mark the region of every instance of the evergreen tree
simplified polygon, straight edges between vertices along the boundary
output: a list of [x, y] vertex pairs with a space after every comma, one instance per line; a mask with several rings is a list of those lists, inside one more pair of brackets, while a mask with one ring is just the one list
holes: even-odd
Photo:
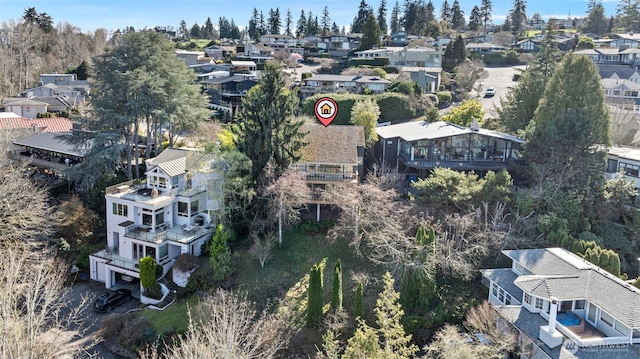
[[291, 12], [288, 8], [285, 20], [285, 32], [284, 34], [289, 36], [293, 36], [292, 29], [293, 20]]
[[498, 110], [500, 124], [512, 133], [524, 130], [531, 120], [543, 96], [546, 85], [553, 74], [557, 65], [562, 60], [562, 54], [553, 43], [553, 38], [552, 23], [547, 26], [546, 36], [544, 42], [533, 63], [521, 76], [516, 86], [511, 88], [508, 92], [505, 97], [500, 100], [501, 105]]
[[596, 65], [587, 57], [568, 54], [563, 59], [551, 78], [546, 88], [541, 102], [526, 130], [525, 158], [532, 168], [545, 168], [546, 180], [562, 188], [588, 190], [594, 186], [599, 188], [603, 181], [606, 152], [601, 146], [609, 145], [609, 114]]
[[491, 0], [482, 0], [480, 10], [481, 15], [485, 33], [487, 30], [487, 23], [491, 22], [492, 9], [492, 5]]
[[267, 164], [271, 164], [276, 178], [292, 164], [299, 160], [299, 151], [304, 145], [304, 135], [301, 131], [301, 127], [304, 121], [294, 119], [293, 115], [298, 103], [297, 94], [289, 89], [285, 78], [278, 63], [268, 62], [265, 66], [258, 84], [251, 89], [243, 100], [243, 108], [239, 115], [241, 123], [236, 127], [237, 137], [237, 149], [253, 160], [252, 166], [251, 177], [256, 184]]
[[276, 10], [270, 9], [269, 12], [269, 17], [267, 21], [269, 25], [268, 26], [268, 30], [270, 34], [280, 34], [280, 30], [282, 26], [281, 17], [280, 13], [279, 8], [274, 9]]
[[469, 30], [473, 31], [477, 31], [482, 25], [482, 15], [480, 10], [478, 6], [474, 6], [471, 12], [468, 25], [467, 26]]
[[[364, 33], [364, 26], [369, 14], [372, 14], [372, 10], [365, 1], [366, 0], [361, 0], [358, 11], [357, 15], [354, 19], [351, 28], [351, 33]], [[375, 16], [374, 19], [375, 21]]]
[[382, 350], [384, 358], [410, 358], [418, 351], [417, 347], [411, 343], [411, 334], [406, 334], [401, 322], [404, 312], [399, 302], [400, 294], [394, 290], [394, 279], [388, 271], [383, 277], [383, 291], [379, 294], [374, 311], [376, 315], [376, 323], [379, 328], [379, 334], [382, 339]]
[[362, 30], [363, 35], [361, 41], [360, 46], [360, 50], [372, 49], [373, 47], [380, 46], [381, 42], [381, 34], [376, 20], [373, 13], [369, 12], [368, 14]]
[[465, 24], [464, 12], [461, 10], [460, 5], [458, 0], [454, 0], [451, 10], [451, 22], [453, 29], [459, 30], [464, 28]]
[[[69, 143], [90, 148], [83, 163], [69, 168], [67, 173], [80, 189], [89, 188], [105, 173], [113, 174], [119, 169], [130, 179], [138, 178], [141, 172], [138, 167], [142, 161], [139, 157], [141, 142], [151, 149], [152, 141], [160, 144], [159, 135], [151, 129], [164, 126], [169, 128], [170, 138], [176, 133], [196, 130], [203, 121], [209, 119], [208, 101], [195, 81], [195, 74], [186, 67], [185, 63], [176, 57], [174, 44], [159, 33], [150, 31], [128, 32], [121, 38], [118, 45], [94, 59], [92, 98], [92, 111], [85, 117], [78, 119], [78, 125], [83, 129], [66, 139]], [[146, 127], [146, 142], [138, 137], [138, 131]], [[145, 155], [149, 157], [154, 153], [148, 150]]]
[[325, 6], [323, 10], [321, 21], [320, 26], [321, 24], [321, 31], [323, 35], [326, 35], [330, 33], [330, 28], [331, 20], [329, 16], [328, 6]]
[[419, 249], [416, 254], [419, 258], [419, 263], [423, 264], [425, 268], [410, 268], [404, 273], [402, 285], [401, 300], [402, 306], [408, 313], [416, 315], [425, 315], [433, 306], [433, 300], [436, 294], [435, 265], [434, 259], [435, 251], [435, 232], [432, 226], [428, 233], [423, 224], [418, 229], [416, 235], [416, 243]]
[[347, 346], [341, 359], [362, 359], [393, 358], [391, 357], [385, 357], [380, 348], [379, 340], [377, 331], [373, 328], [367, 325], [362, 319], [358, 319], [358, 324], [356, 330], [351, 338], [349, 338]]
[[212, 237], [209, 249], [209, 263], [213, 273], [213, 279], [217, 281], [227, 280], [233, 272], [232, 255], [231, 249], [229, 247], [228, 242], [231, 237], [231, 233], [222, 224], [218, 224]]
[[356, 293], [354, 303], [354, 316], [357, 320], [357, 318], [362, 318], [364, 314], [363, 299], [363, 286], [362, 282], [359, 282]]
[[200, 35], [204, 38], [209, 39], [213, 39], [214, 29], [211, 19], [208, 17], [204, 24], [202, 28], [203, 33]]
[[299, 39], [307, 35], [306, 27], [307, 25], [307, 18], [306, 18], [304, 10], [301, 10], [301, 12], [296, 28], [296, 37]]
[[511, 26], [511, 30], [514, 35], [518, 35], [523, 30], [527, 20], [526, 11], [526, 0], [514, 0], [514, 5], [508, 16], [510, 20]]
[[590, 11], [589, 11], [586, 19], [585, 24], [582, 30], [584, 32], [589, 32], [597, 34], [601, 36], [607, 32], [607, 20], [605, 16], [605, 10], [603, 6], [601, 1], [594, 1], [590, 5]]
[[623, 31], [637, 32], [640, 28], [640, 2], [636, 0], [621, 0], [617, 7], [616, 14], [616, 27], [621, 29]]
[[197, 22], [193, 24], [190, 30], [191, 39], [192, 38], [196, 39], [200, 38], [200, 27], [197, 23]]
[[388, 30], [386, 17], [387, 15], [386, 0], [381, 0], [379, 8], [378, 7], [377, 21], [380, 32], [384, 35], [386, 35]]
[[180, 39], [186, 39], [189, 35], [189, 31], [185, 20], [181, 20], [178, 31], [178, 35]]
[[322, 312], [323, 302], [322, 304], [323, 292], [323, 272], [325, 263], [325, 259], [319, 263], [315, 264], [310, 270], [307, 304], [306, 323], [306, 327], [315, 327], [318, 325], [323, 313]]
[[391, 13], [390, 24], [390, 30], [392, 34], [397, 32], [401, 30], [400, 14], [400, 10], [398, 1], [396, 1]]
[[334, 269], [334, 273], [332, 291], [332, 298], [331, 307], [336, 311], [342, 309], [343, 300], [342, 283], [342, 271], [341, 262], [339, 258], [335, 265]]
[[337, 24], [338, 23], [333, 22], [331, 29], [331, 33], [335, 34], [339, 34], [341, 33], [340, 29]]
[[[258, 28], [259, 19], [259, 15], [258, 10], [254, 7], [252, 14], [252, 16], [249, 21], [249, 24], [247, 32], [249, 36], [252, 40], [257, 41], [260, 37], [260, 32]], [[222, 34], [221, 37], [223, 37]]]
[[262, 11], [261, 10], [259, 16], [258, 29], [261, 36], [267, 34], [268, 30], [268, 27], [265, 21], [265, 19], [264, 15]]
[[452, 12], [447, 0], [444, 0], [444, 1], [441, 7], [441, 20], [446, 23], [451, 23], [452, 21]]

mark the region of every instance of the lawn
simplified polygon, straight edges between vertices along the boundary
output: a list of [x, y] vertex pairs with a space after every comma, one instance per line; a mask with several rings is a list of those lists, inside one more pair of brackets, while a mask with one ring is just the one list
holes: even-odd
[[187, 312], [188, 308], [192, 308], [199, 303], [200, 297], [194, 294], [187, 298], [183, 299], [179, 299], [166, 309], [162, 311], [150, 309], [146, 309], [140, 312], [140, 316], [149, 320], [152, 326], [160, 337], [164, 337], [167, 333], [181, 333], [185, 332], [188, 326], [188, 319]]
[[[356, 256], [352, 247], [348, 244], [348, 240], [338, 240], [332, 242], [326, 239], [324, 233], [313, 230], [313, 226], [302, 225], [284, 234], [282, 248], [274, 248], [272, 259], [266, 263], [265, 268], [261, 268], [258, 260], [250, 256], [246, 252], [242, 252], [237, 260], [237, 272], [234, 278], [234, 289], [245, 291], [250, 299], [260, 305], [266, 305], [270, 299], [283, 298], [298, 284], [303, 284], [306, 291], [306, 277], [312, 265], [326, 258], [326, 264], [324, 272], [324, 289], [326, 301], [330, 300], [334, 266], [338, 259], [342, 261], [344, 304], [346, 309], [350, 311], [357, 286], [357, 280], [365, 280], [365, 293], [367, 289], [366, 284], [371, 280], [365, 276], [378, 273], [366, 259]], [[371, 288], [377, 295], [377, 289]], [[303, 230], [312, 227], [310, 231]]]
[[[258, 260], [248, 254], [248, 248], [236, 250], [235, 267], [236, 271], [230, 282], [232, 290], [246, 294], [247, 298], [256, 304], [258, 309], [273, 308], [273, 303], [281, 303], [277, 309], [291, 311], [296, 323], [300, 326], [306, 305], [307, 275], [312, 265], [326, 258], [326, 264], [324, 274], [324, 289], [325, 303], [330, 303], [334, 266], [338, 258], [342, 261], [344, 306], [347, 311], [352, 311], [357, 281], [362, 280], [365, 285], [365, 306], [371, 314], [379, 288], [376, 278], [367, 278], [372, 274], [380, 278], [383, 271], [374, 269], [367, 260], [356, 256], [346, 240], [331, 242], [325, 239], [324, 233], [313, 225], [299, 226], [284, 234], [282, 248], [273, 248], [273, 256], [262, 269]], [[147, 319], [160, 336], [174, 332], [179, 333], [186, 331], [188, 324], [187, 307], [197, 305], [199, 297], [196, 293], [184, 299], [180, 299], [163, 311], [146, 309], [139, 314]], [[203, 263], [201, 270], [208, 268], [207, 258], [201, 257]], [[311, 228], [312, 232], [305, 232], [304, 228]], [[279, 301], [285, 299], [284, 303]]]

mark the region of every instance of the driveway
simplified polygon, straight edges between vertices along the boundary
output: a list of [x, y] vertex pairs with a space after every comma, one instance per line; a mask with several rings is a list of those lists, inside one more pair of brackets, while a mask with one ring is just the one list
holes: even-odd
[[[139, 308], [139, 290], [132, 290], [133, 298], [127, 302], [117, 307], [109, 314], [94, 311], [92, 306], [95, 298], [106, 290], [104, 283], [88, 280], [85, 281], [79, 280], [69, 287], [70, 292], [68, 306], [70, 308], [76, 308], [81, 307], [85, 310], [80, 314], [83, 321], [80, 325], [70, 328], [72, 330], [64, 336], [69, 338], [66, 347], [72, 347], [81, 346], [85, 348], [81, 353], [75, 356], [61, 354], [60, 358], [78, 358], [87, 359], [92, 358], [115, 359], [120, 358], [108, 352], [100, 342], [96, 334], [101, 325], [102, 321], [107, 316], [118, 313], [124, 313]], [[134, 285], [129, 284], [126, 288], [131, 290]]]

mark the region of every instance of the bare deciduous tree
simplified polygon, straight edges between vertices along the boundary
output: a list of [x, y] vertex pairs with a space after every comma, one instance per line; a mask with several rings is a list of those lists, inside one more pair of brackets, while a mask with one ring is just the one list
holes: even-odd
[[322, 194], [326, 201], [333, 204], [341, 210], [341, 214], [336, 224], [328, 233], [328, 238], [332, 240], [343, 239], [348, 239], [358, 255], [363, 255], [374, 263], [388, 265], [392, 271], [401, 270], [407, 266], [423, 266], [415, 261], [416, 245], [414, 239], [415, 231], [421, 218], [412, 212], [413, 208], [408, 201], [404, 201], [386, 180], [372, 181], [357, 185], [342, 184], [334, 186], [332, 190]]
[[190, 313], [190, 322], [188, 330], [184, 335], [178, 338], [173, 346], [168, 347], [166, 353], [158, 353], [157, 348], [152, 348], [145, 353], [141, 353], [142, 358], [220, 359], [233, 358], [274, 358], [277, 352], [287, 346], [290, 335], [290, 327], [286, 319], [277, 315], [264, 312], [259, 315], [250, 303], [243, 296], [219, 289], [208, 297]]
[[269, 204], [269, 213], [276, 218], [278, 230], [278, 245], [282, 246], [282, 237], [283, 229], [288, 226], [297, 223], [300, 218], [300, 210], [311, 198], [311, 192], [305, 181], [306, 175], [304, 172], [288, 170], [264, 190], [264, 196], [270, 199]]
[[0, 357], [5, 358], [49, 358], [58, 357], [63, 353], [72, 353], [80, 351], [79, 347], [69, 345], [69, 329], [80, 327], [86, 305], [86, 298], [77, 305], [69, 306], [69, 292], [64, 286], [64, 268], [56, 265], [50, 252], [42, 248], [37, 252], [27, 243], [15, 242], [10, 245], [3, 244], [0, 259], [0, 280], [3, 284], [0, 293]]
[[427, 354], [426, 358], [455, 359], [473, 358], [484, 359], [503, 358], [505, 353], [512, 353], [517, 347], [517, 333], [512, 326], [500, 318], [494, 307], [486, 301], [468, 311], [464, 324], [471, 334], [463, 333], [456, 327], [452, 325], [445, 325], [435, 336], [433, 341], [425, 350]]
[[261, 267], [263, 268], [268, 260], [272, 258], [273, 252], [273, 248], [275, 240], [272, 232], [267, 233], [264, 237], [260, 235], [255, 231], [251, 233], [253, 240], [253, 245], [249, 249], [249, 254], [259, 260]]

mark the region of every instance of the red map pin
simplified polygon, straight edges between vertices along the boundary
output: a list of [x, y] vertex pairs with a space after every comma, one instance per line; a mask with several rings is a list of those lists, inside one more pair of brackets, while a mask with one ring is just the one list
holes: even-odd
[[314, 111], [317, 118], [322, 124], [326, 127], [334, 120], [338, 113], [338, 107], [336, 101], [333, 99], [328, 97], [324, 97], [317, 100], [314, 107]]

